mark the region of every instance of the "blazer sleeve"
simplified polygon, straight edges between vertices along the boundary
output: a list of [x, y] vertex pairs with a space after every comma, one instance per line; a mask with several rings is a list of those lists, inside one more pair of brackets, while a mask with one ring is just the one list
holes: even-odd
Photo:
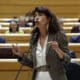
[[32, 68], [33, 68], [33, 61], [32, 50], [32, 46], [33, 36], [32, 34], [29, 42], [29, 44], [30, 44], [28, 52], [25, 52], [22, 58], [18, 58], [18, 61], [22, 64], [26, 66], [28, 66]]
[[23, 57], [19, 57], [18, 60], [22, 65], [28, 66], [32, 68], [33, 68], [33, 64], [32, 57], [31, 53], [24, 53]]
[[62, 33], [59, 33], [58, 37], [59, 36], [58, 38], [59, 42], [59, 46], [61, 50], [65, 53], [64, 55], [64, 59], [61, 61], [68, 63], [70, 62], [70, 58], [69, 54], [68, 43], [66, 35], [65, 36], [64, 32], [60, 32]]

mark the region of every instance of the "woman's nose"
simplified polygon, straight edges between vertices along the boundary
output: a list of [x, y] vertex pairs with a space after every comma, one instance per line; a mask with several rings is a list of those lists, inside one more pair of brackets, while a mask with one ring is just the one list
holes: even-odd
[[36, 16], [35, 21], [38, 21], [40, 19], [37, 17]]
[[39, 16], [36, 16], [35, 19], [37, 22], [39, 20]]

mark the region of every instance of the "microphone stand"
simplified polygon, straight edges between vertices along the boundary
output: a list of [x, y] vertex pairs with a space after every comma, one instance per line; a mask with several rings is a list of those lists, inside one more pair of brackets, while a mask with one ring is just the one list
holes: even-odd
[[18, 80], [19, 75], [22, 69], [23, 66], [22, 63], [18, 71], [14, 80]]
[[[18, 71], [14, 80], [18, 80], [18, 78], [23, 66], [23, 65], [22, 63]], [[30, 53], [30, 48], [27, 53], [26, 51], [27, 55]], [[22, 60], [24, 61], [24, 56]]]

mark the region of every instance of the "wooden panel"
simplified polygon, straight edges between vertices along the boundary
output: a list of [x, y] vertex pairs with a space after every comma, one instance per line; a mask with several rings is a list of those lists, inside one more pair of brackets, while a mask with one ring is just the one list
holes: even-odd
[[[7, 43], [17, 43], [22, 42], [20, 43], [25, 43], [29, 42], [31, 34], [27, 35], [29, 34], [0, 34], [1, 37], [5, 38]], [[71, 36], [76, 36], [80, 35], [80, 33], [68, 33], [64, 34], [68, 37], [67, 38], [69, 42]]]
[[0, 34], [1, 37], [5, 38], [7, 43], [9, 42], [10, 43], [19, 43], [19, 42], [23, 43], [24, 41], [24, 43], [29, 42], [30, 39], [30, 35], [24, 34]]
[[[3, 5], [5, 6], [1, 5], [0, 7], [1, 11], [0, 14], [4, 15], [7, 14], [5, 15], [10, 14], [14, 14], [12, 17], [14, 16], [23, 14], [23, 15], [27, 13], [27, 12], [32, 10], [35, 6], [33, 5], [28, 5], [26, 6], [27, 5], [23, 6], [7, 5]], [[80, 13], [80, 6], [78, 6], [74, 7], [74, 5], [72, 6], [68, 6], [62, 5], [64, 6], [59, 5], [55, 6], [51, 5], [47, 5], [47, 7], [49, 7], [52, 12], [53, 12], [58, 16], [59, 15], [63, 15], [61, 16], [66, 15], [71, 15], [69, 14], [73, 15], [77, 14], [78, 16]], [[76, 15], [75, 17], [77, 17]], [[15, 11], [15, 9], [16, 9], [16, 10]], [[78, 11], [78, 12], [77, 13], [77, 11]]]
[[[18, 71], [0, 71], [0, 80], [15, 80], [15, 79], [17, 72]], [[33, 80], [31, 79], [32, 73], [31, 71], [26, 72], [28, 71], [21, 71], [19, 76], [18, 79], [19, 80]], [[6, 66], [7, 66], [7, 65], [6, 64]]]
[[[69, 49], [70, 49], [76, 52], [78, 58], [79, 56], [80, 58], [80, 44], [78, 43], [69, 43]], [[22, 51], [23, 52], [27, 52], [29, 48], [29, 46], [24, 43], [21, 47], [20, 45], [19, 47]], [[5, 44], [0, 44], [0, 47], [9, 47], [9, 45], [7, 45], [7, 43]], [[10, 45], [10, 47], [11, 46], [13, 45]], [[17, 43], [17, 45], [18, 45], [18, 44]]]
[[[4, 5], [0, 5], [0, 9], [2, 9], [0, 13], [27, 13], [25, 12], [33, 10], [35, 6], [33, 5], [20, 6], [10, 5], [11, 6], [7, 5], [2, 6]], [[75, 6], [75, 8], [73, 4], [73, 6], [67, 6], [63, 5], [65, 6], [58, 5], [60, 6], [56, 5], [58, 6], [48, 5], [50, 6], [46, 6], [50, 8], [48, 9], [51, 9], [53, 12], [60, 13], [60, 12], [63, 13], [61, 12], [65, 13], [80, 13], [79, 8], [80, 10], [80, 6]], [[16, 11], [15, 9], [16, 7]], [[77, 12], [77, 11], [78, 11], [79, 12]]]
[[[70, 48], [69, 49], [74, 51], [77, 58], [80, 58], [80, 45], [72, 45], [68, 47]], [[75, 42], [75, 44], [76, 44], [76, 43]], [[78, 44], [79, 44], [79, 43], [78, 42]]]
[[[16, 62], [0, 62], [0, 71], [6, 70], [7, 71], [13, 71], [11, 70], [15, 71], [18, 71], [21, 65], [20, 63]], [[22, 71], [32, 71], [32, 69], [26, 66], [23, 66], [22, 69]], [[7, 65], [7, 66], [6, 67], [6, 65]]]
[[[2, 44], [1, 42], [0, 47], [1, 48], [9, 48], [7, 47], [11, 48], [13, 46], [11, 45], [16, 45], [21, 49], [23, 53], [28, 51], [29, 49], [29, 45], [26, 43], [6, 43]], [[21, 45], [22, 45], [22, 46], [21, 47]], [[26, 54], [27, 54], [27, 53], [26, 52]], [[14, 55], [13, 54], [13, 56], [14, 56]]]
[[[23, 33], [27, 33], [27, 34], [32, 32], [32, 28], [31, 27], [27, 28], [28, 27], [24, 28], [26, 27], [21, 28], [21, 27], [19, 28], [25, 32]], [[0, 33], [4, 33], [9, 29], [8, 26], [6, 27], [1, 27], [0, 29]]]
[[[23, 32], [26, 33], [31, 33], [31, 30], [26, 30], [26, 28], [21, 30], [25, 31]], [[0, 29], [0, 33], [4, 33], [9, 29]], [[71, 31], [71, 29], [64, 29], [65, 34], [66, 33], [70, 33]]]
[[11, 13], [6, 14], [8, 13], [0, 13], [0, 18], [4, 18], [8, 17], [9, 18], [13, 18], [14, 16], [19, 17], [22, 15], [25, 15], [25, 13], [13, 13], [15, 14]]
[[73, 36], [80, 36], [80, 33], [65, 33], [65, 34], [67, 37], [68, 41], [70, 41], [70, 38]]
[[65, 34], [66, 33], [70, 33], [71, 31], [71, 29], [64, 29]]
[[[15, 17], [13, 16], [20, 17], [21, 15], [25, 15], [25, 13], [13, 13], [15, 14], [11, 13], [0, 13], [0, 18], [6, 18], [6, 17], [10, 18]], [[71, 18], [75, 17], [73, 18], [78, 17], [79, 17], [80, 16], [80, 13], [56, 13], [56, 16], [61, 17], [73, 17]], [[27, 11], [26, 10], [26, 12], [27, 12]], [[79, 16], [78, 16], [78, 15], [79, 15]]]
[[[16, 62], [12, 63], [13, 62], [9, 63], [11, 62], [0, 62], [0, 80], [14, 80], [21, 65], [17, 62], [16, 64]], [[22, 79], [27, 80], [25, 79], [31, 80], [32, 72], [31, 68], [27, 67], [28, 66], [23, 66], [23, 67], [20, 72], [18, 79], [20, 80], [24, 80]]]
[[0, 0], [0, 17], [11, 17], [15, 16], [20, 17], [18, 16], [23, 15], [28, 11], [32, 10], [34, 7], [42, 5], [45, 6], [49, 7], [51, 10], [52, 11], [54, 11], [55, 12], [57, 16], [62, 17], [79, 17], [80, 15], [80, 0], [74, 1], [76, 0], [68, 0], [70, 1], [66, 0], [67, 1], [63, 0], [58, 1], [60, 0], [46, 0], [48, 1], [44, 0], [36, 0], [38, 1], [30, 0], [25, 1], [27, 0], [6, 0], [8, 1], [4, 0]]
[[0, 0], [0, 3], [3, 4], [21, 4], [19, 5], [24, 4], [22, 5], [29, 4], [51, 4], [55, 5], [58, 4], [56, 5], [60, 4], [64, 4], [62, 5], [69, 4], [80, 4], [80, 0], [74, 1], [76, 0], [65, 0], [67, 1], [63, 0], [58, 1], [60, 0], [36, 0], [38, 1], [32, 0], [26, 0], [28, 1], [24, 0]]
[[80, 58], [80, 52], [79, 51], [75, 51], [75, 54], [77, 58]]
[[[70, 49], [76, 52], [78, 58], [79, 56], [80, 58], [80, 44], [78, 43], [69, 43], [69, 49]], [[23, 52], [27, 52], [29, 48], [29, 45], [28, 45], [24, 43], [23, 46], [21, 43], [22, 46], [19, 45], [21, 44], [17, 44], [17, 46], [19, 46], [22, 51]], [[8, 47], [12, 46], [12, 42], [10, 45], [6, 43], [7, 44], [0, 44], [0, 47]], [[79, 54], [78, 55], [78, 53], [79, 53]]]

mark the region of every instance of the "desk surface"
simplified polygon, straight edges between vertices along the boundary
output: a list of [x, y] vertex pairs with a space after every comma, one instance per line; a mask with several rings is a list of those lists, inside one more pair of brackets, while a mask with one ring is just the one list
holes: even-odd
[[[0, 62], [18, 62], [18, 59], [0, 59]], [[71, 61], [71, 62], [74, 61], [80, 61], [80, 58], [74, 58], [76, 59], [72, 58]]]

